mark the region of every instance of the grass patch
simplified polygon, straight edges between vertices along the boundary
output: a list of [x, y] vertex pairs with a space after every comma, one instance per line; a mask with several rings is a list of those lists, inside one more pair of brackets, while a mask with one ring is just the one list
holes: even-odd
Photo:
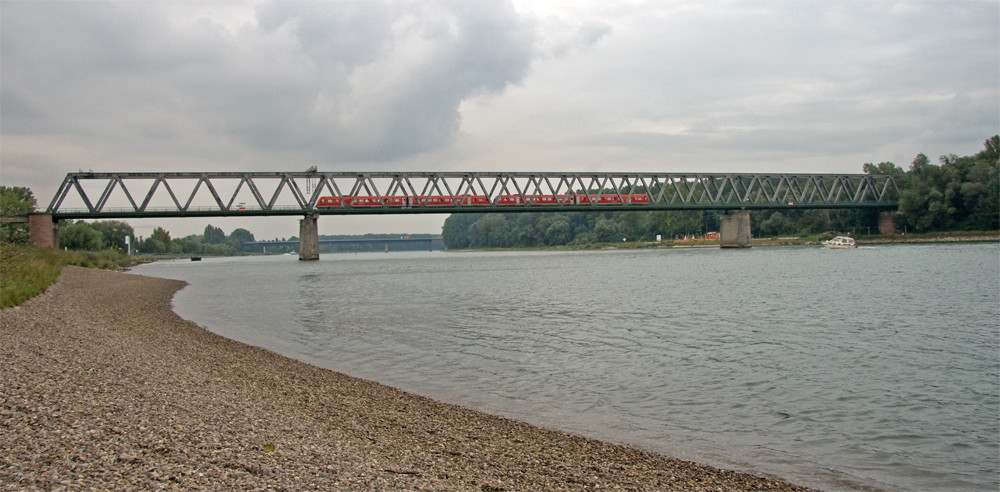
[[34, 246], [0, 243], [0, 308], [16, 306], [42, 293], [57, 280], [63, 267], [67, 265], [105, 269], [121, 269], [149, 261], [141, 257], [130, 257], [118, 251], [108, 250], [95, 252], [87, 251], [65, 251], [49, 248], [39, 248]]

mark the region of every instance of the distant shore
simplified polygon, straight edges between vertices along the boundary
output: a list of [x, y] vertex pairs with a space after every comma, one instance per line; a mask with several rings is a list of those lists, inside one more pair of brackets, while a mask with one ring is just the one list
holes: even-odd
[[[718, 247], [720, 242], [713, 240], [695, 240], [631, 241], [625, 241], [618, 243], [604, 243], [582, 246], [558, 246], [519, 248], [476, 248], [450, 251], [570, 251], [632, 249], [700, 248]], [[871, 244], [947, 243], [962, 242], [1000, 242], [1000, 231], [988, 231], [986, 232], [970, 232], [914, 234], [876, 235], [858, 235], [846, 234], [855, 238], [858, 245]], [[821, 245], [821, 241], [815, 237], [807, 238], [789, 236], [785, 237], [752, 238], [750, 247]]]
[[964, 242], [1000, 242], [1000, 232], [990, 234], [985, 233], [979, 234], [959, 234], [938, 236], [936, 235], [922, 235], [918, 234], [890, 236], [886, 237], [877, 237], [866, 239], [863, 236], [856, 238], [859, 244], [912, 243], [941, 243]]
[[[874, 235], [849, 235], [855, 239], [858, 245], [875, 244], [902, 244], [935, 243], [976, 242], [1000, 242], [1000, 231], [992, 233], [916, 234]], [[821, 241], [814, 239], [806, 239], [795, 237], [777, 237], [773, 238], [758, 238], [752, 240], [752, 246], [816, 245], [820, 245]]]
[[0, 410], [0, 490], [75, 488], [118, 489], [176, 488], [180, 489], [379, 490], [478, 490], [482, 491], [619, 489], [624, 490], [808, 490], [777, 480], [724, 470], [545, 429], [443, 403], [301, 363], [266, 350], [225, 339], [179, 318], [171, 309], [171, 299], [183, 282], [67, 266], [58, 282], [44, 294], [19, 307], [3, 309], [0, 324]]

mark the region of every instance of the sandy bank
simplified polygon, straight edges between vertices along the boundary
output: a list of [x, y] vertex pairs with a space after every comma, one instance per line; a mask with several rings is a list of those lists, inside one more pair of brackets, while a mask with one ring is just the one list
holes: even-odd
[[637, 490], [806, 490], [776, 481], [675, 460], [629, 448], [550, 431], [431, 400], [291, 360], [268, 351], [224, 339], [175, 316], [169, 301], [182, 282], [69, 267], [46, 294], [19, 307], [0, 311], [0, 490], [71, 488], [126, 489], [171, 488], [177, 489], [394, 490], [561, 490], [602, 488]]

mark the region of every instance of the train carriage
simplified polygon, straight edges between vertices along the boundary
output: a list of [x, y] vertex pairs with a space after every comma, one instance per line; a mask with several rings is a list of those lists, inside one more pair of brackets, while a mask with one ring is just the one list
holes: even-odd
[[445, 195], [412, 196], [403, 195], [399, 196], [324, 196], [319, 198], [316, 205], [319, 208], [329, 208], [349, 206], [354, 207], [382, 207], [405, 208], [415, 206], [460, 206], [487, 205], [491, 203], [488, 197], [484, 195], [462, 195], [454, 197]]
[[608, 204], [650, 204], [649, 196], [645, 194], [620, 195], [616, 194], [586, 194], [552, 195], [537, 194], [529, 195], [513, 194], [498, 196], [493, 202], [487, 195], [460, 195], [453, 197], [449, 195], [393, 196], [325, 196], [318, 199], [316, 206], [320, 208], [328, 208], [349, 206], [354, 207], [383, 207], [404, 208], [416, 206], [477, 206], [494, 204], [503, 206], [516, 205], [553, 205]]

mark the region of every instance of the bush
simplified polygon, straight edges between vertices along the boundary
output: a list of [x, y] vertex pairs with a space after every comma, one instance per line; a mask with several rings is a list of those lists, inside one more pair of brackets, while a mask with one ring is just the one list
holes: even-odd
[[60, 227], [59, 236], [59, 244], [61, 248], [66, 248], [76, 250], [96, 251], [104, 248], [104, 240], [103, 235], [88, 224], [82, 221], [75, 223], [67, 224]]
[[120, 269], [147, 261], [147, 259], [127, 256], [119, 250], [112, 249], [94, 252], [86, 251], [65, 251], [49, 248], [43, 248], [27, 245], [6, 244], [0, 244], [0, 309], [18, 305], [42, 293], [57, 280], [64, 266], [71, 265], [90, 268], [113, 269]]

